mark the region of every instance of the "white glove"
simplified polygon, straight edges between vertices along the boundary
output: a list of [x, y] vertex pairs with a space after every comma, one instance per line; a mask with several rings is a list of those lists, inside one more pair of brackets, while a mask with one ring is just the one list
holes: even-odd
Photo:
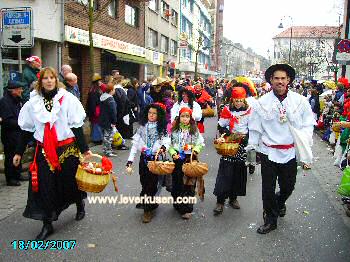
[[245, 148], [246, 151], [249, 152], [247, 151], [251, 151], [255, 150], [255, 152], [258, 147], [258, 145], [252, 144], [248, 144]]

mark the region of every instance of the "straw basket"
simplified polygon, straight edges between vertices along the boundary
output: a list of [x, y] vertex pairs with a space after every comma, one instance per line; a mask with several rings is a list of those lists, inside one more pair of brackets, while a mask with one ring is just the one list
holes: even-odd
[[208, 108], [202, 109], [202, 116], [205, 117], [213, 117], [215, 116], [215, 112], [214, 111], [211, 107], [206, 107]]
[[[85, 167], [84, 164], [87, 158], [83, 158], [82, 162], [79, 165], [77, 170], [76, 177], [77, 184], [79, 189], [83, 191], [88, 192], [98, 193], [104, 190], [104, 188], [108, 185], [110, 178], [110, 173], [102, 170], [101, 172], [97, 173], [92, 169]], [[102, 166], [98, 163], [92, 161], [93, 166], [96, 167]], [[102, 159], [102, 156], [95, 154], [91, 155], [97, 158]]]
[[[235, 156], [237, 153], [239, 149], [239, 146], [241, 142], [244, 137], [244, 135], [235, 133], [232, 133], [232, 134], [224, 140], [227, 140], [223, 143], [218, 143], [217, 140], [214, 140], [214, 146], [218, 154], [224, 156]], [[221, 137], [222, 138], [224, 137], [224, 133]]]
[[182, 170], [186, 176], [191, 177], [201, 177], [207, 174], [208, 172], [208, 164], [206, 163], [200, 162], [196, 160], [193, 161], [193, 150], [190, 159], [190, 163], [187, 163], [183, 164], [182, 169]]
[[154, 161], [148, 161], [148, 162], [147, 166], [151, 173], [158, 175], [171, 175], [175, 167], [175, 163], [167, 161], [157, 161], [160, 150], [158, 150], [156, 154], [155, 159]]

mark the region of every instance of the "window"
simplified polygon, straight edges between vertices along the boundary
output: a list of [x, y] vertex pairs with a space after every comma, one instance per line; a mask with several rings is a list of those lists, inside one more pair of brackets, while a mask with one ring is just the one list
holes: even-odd
[[183, 17], [182, 21], [182, 25], [181, 28], [182, 32], [186, 32], [187, 34], [189, 39], [193, 38], [192, 37], [192, 25], [183, 15], [182, 19]]
[[170, 43], [170, 55], [176, 56], [177, 54], [177, 42], [173, 40], [171, 40]]
[[125, 7], [125, 22], [130, 25], [135, 27], [138, 26], [138, 9], [135, 7], [130, 6], [126, 4]]
[[159, 9], [159, 0], [150, 0], [149, 3], [148, 7], [152, 10], [157, 12]]
[[156, 48], [158, 47], [158, 35], [157, 31], [154, 30], [150, 28], [148, 28], [148, 43], [149, 47]]
[[[89, 2], [89, 0], [74, 0], [77, 2], [83, 5], [88, 6]], [[99, 6], [98, 0], [94, 0], [93, 5], [95, 11], [98, 10]]]
[[169, 38], [163, 35], [161, 35], [161, 52], [168, 53], [169, 51]]
[[161, 6], [162, 17], [166, 19], [167, 20], [169, 20], [169, 16], [165, 15], [170, 12], [170, 6], [164, 1], [162, 1]]
[[112, 0], [110, 4], [108, 6], [108, 15], [114, 18], [116, 18], [117, 14], [117, 12], [118, 0]]
[[178, 14], [173, 8], [172, 11], [172, 18], [171, 23], [176, 26], [178, 25]]

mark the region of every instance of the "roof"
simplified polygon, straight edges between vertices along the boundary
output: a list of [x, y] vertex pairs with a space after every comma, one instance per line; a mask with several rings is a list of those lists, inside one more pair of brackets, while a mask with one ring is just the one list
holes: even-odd
[[[335, 26], [293, 26], [292, 29], [292, 37], [295, 38], [336, 38], [338, 37], [338, 33], [339, 27]], [[289, 38], [290, 36], [291, 31], [291, 27], [287, 28], [287, 29], [273, 37], [273, 39], [278, 38]]]

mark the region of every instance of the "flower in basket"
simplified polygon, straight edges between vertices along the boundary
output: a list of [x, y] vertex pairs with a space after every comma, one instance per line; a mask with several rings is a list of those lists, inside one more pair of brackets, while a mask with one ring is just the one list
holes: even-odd
[[102, 158], [102, 169], [105, 173], [109, 173], [111, 172], [113, 168], [113, 164], [111, 160], [104, 156]]
[[185, 144], [183, 147], [184, 150], [187, 151], [191, 150], [192, 148], [192, 146], [188, 144]]
[[146, 147], [144, 147], [141, 149], [141, 153], [142, 152], [147, 156], [149, 157], [152, 156], [152, 150]]

